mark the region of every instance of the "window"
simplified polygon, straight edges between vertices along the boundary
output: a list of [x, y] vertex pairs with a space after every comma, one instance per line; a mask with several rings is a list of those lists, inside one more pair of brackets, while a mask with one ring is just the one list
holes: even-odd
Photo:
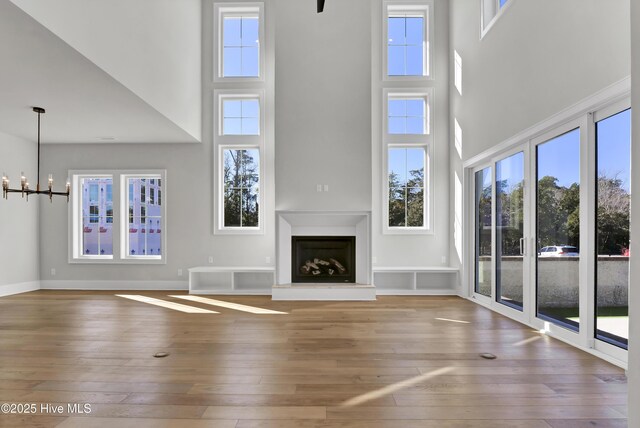
[[260, 135], [260, 112], [259, 99], [245, 99], [223, 98], [222, 103], [223, 118], [222, 131], [222, 135]]
[[385, 68], [384, 75], [391, 78], [422, 77], [431, 77], [430, 45], [433, 38], [430, 23], [430, 17], [434, 2], [426, 1], [424, 2], [409, 2], [400, 4], [395, 2], [385, 2]]
[[418, 134], [423, 135], [428, 133], [427, 130], [426, 100], [422, 97], [417, 98], [405, 97], [396, 97], [390, 96], [388, 102], [388, 134]]
[[258, 148], [246, 149], [238, 149], [222, 148], [221, 180], [223, 188], [221, 193], [223, 201], [221, 205], [222, 211], [222, 220], [221, 229], [236, 228], [258, 229], [260, 225], [260, 157]]
[[430, 232], [430, 214], [431, 210], [429, 168], [430, 151], [432, 138], [430, 134], [430, 111], [429, 107], [433, 92], [429, 89], [399, 89], [387, 89], [383, 91], [386, 101], [384, 105], [385, 127], [383, 138], [383, 145], [385, 153], [384, 170], [385, 181], [384, 192], [384, 233], [419, 233]]
[[[70, 212], [70, 226], [71, 234], [69, 250], [69, 261], [73, 263], [136, 263], [141, 262], [164, 263], [163, 249], [165, 248], [164, 227], [164, 208], [160, 205], [161, 185], [160, 177], [164, 177], [164, 171], [143, 172], [134, 174], [121, 171], [93, 172], [71, 171], [72, 185]], [[158, 185], [151, 185], [151, 178]]]
[[76, 188], [81, 189], [77, 204], [81, 219], [78, 226], [82, 233], [76, 233], [77, 252], [79, 257], [90, 258], [112, 258], [113, 252], [113, 237], [112, 233], [113, 211], [112, 189], [113, 178], [109, 176], [99, 176], [91, 177], [87, 176], [78, 179]]
[[515, 0], [481, 0], [481, 38], [484, 37], [507, 8]]
[[[130, 217], [128, 232], [125, 239], [126, 251], [127, 257], [134, 258], [160, 258], [162, 254], [162, 228], [158, 227], [163, 217], [163, 212], [159, 204], [154, 204], [154, 189], [150, 186], [159, 176], [150, 179], [132, 175], [125, 176], [126, 184], [125, 188], [129, 189], [129, 193], [126, 199], [129, 205], [127, 211]], [[149, 188], [149, 198], [145, 201], [144, 194], [146, 188]], [[131, 223], [131, 214], [136, 212], [138, 207], [139, 216], [133, 215], [133, 220]], [[146, 177], [154, 177], [147, 174]]]
[[426, 224], [425, 218], [426, 212], [424, 208], [425, 196], [425, 150], [421, 148], [390, 148], [388, 156], [388, 187], [389, 191], [388, 206], [388, 227], [393, 228], [423, 228]]
[[261, 77], [262, 62], [264, 54], [262, 47], [263, 32], [262, 3], [239, 3], [235, 4], [223, 5], [218, 4], [214, 6], [217, 17], [216, 24], [218, 69], [216, 79], [255, 79]]

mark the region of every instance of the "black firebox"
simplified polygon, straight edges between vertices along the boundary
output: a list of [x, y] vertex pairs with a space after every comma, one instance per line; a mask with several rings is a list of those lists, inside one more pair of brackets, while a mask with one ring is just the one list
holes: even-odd
[[355, 283], [355, 236], [292, 236], [292, 283]]

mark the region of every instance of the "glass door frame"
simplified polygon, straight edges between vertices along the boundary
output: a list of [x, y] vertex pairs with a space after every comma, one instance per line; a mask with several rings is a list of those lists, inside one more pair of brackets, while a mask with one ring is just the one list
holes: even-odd
[[[529, 249], [531, 240], [528, 235], [531, 221], [530, 210], [530, 184], [528, 179], [530, 166], [529, 158], [530, 146], [527, 141], [491, 157], [489, 161], [478, 165], [469, 170], [469, 192], [467, 200], [471, 201], [472, 214], [467, 224], [475, 232], [468, 235], [470, 244], [469, 259], [470, 284], [469, 295], [472, 300], [499, 313], [522, 323], [529, 323], [531, 307], [530, 303], [529, 286], [531, 263], [531, 253]], [[496, 167], [497, 163], [518, 153], [523, 153], [524, 189], [523, 209], [524, 213], [523, 224], [524, 249], [523, 264], [523, 304], [522, 311], [500, 302], [497, 295], [497, 245], [496, 218], [497, 210]], [[475, 291], [475, 266], [476, 262], [475, 221], [476, 216], [475, 189], [475, 173], [486, 168], [491, 168], [492, 198], [492, 222], [491, 241], [492, 245], [491, 254], [491, 269], [492, 273], [491, 286], [491, 296], [485, 296]]]

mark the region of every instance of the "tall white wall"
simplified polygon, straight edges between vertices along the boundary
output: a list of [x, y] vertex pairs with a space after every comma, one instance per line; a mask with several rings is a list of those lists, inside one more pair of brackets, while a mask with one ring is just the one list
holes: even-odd
[[[640, 152], [640, 98], [640, 5], [635, 1], [631, 1], [631, 58], [632, 106], [632, 188], [634, 193], [631, 210], [631, 240], [635, 257], [640, 248], [640, 207], [640, 198], [634, 196], [639, 194], [640, 184]], [[628, 418], [628, 427], [640, 427], [640, 380], [640, 289], [637, 285], [637, 281], [633, 281], [630, 288], [629, 299], [630, 318], [629, 345], [628, 388], [629, 393], [628, 404], [629, 413]], [[630, 263], [630, 278], [640, 278], [640, 262]]]
[[459, 122], [463, 131], [463, 159], [467, 159], [495, 145], [629, 75], [629, 0], [608, 1], [604, 0], [540, 0], [532, 1], [514, 0], [492, 29], [480, 41], [480, 1], [451, 0], [451, 50], [456, 50], [461, 55], [463, 67], [463, 96], [452, 93], [453, 115]]
[[[317, 14], [314, 2], [295, 0], [278, 0], [273, 4], [277, 16], [276, 41], [276, 119], [276, 207], [280, 210], [371, 210], [371, 204], [371, 54], [370, 50], [371, 20], [370, 9], [377, 1], [366, 0], [328, 1], [323, 14]], [[329, 192], [316, 192], [317, 184], [329, 184]]]
[[[38, 215], [39, 197], [31, 197], [28, 202], [18, 194], [10, 194], [8, 200], [0, 200], [0, 296], [39, 288], [39, 260]], [[37, 169], [37, 147], [35, 143], [14, 137], [0, 132], [0, 173], [6, 173], [11, 180], [10, 184], [11, 188], [20, 188], [20, 175], [23, 171], [29, 180], [31, 187], [35, 188]]]
[[18, 6], [78, 51], [196, 139], [201, 140], [201, 13], [202, 7], [201, 0], [114, 0], [110, 1], [90, 0], [61, 0], [53, 2], [40, 0], [11, 0]]

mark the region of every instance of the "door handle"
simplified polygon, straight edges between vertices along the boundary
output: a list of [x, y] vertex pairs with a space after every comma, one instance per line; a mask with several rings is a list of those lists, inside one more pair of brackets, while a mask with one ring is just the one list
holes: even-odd
[[523, 256], [525, 255], [525, 238], [523, 237], [524, 238], [520, 238], [519, 242], [520, 250], [520, 255]]

